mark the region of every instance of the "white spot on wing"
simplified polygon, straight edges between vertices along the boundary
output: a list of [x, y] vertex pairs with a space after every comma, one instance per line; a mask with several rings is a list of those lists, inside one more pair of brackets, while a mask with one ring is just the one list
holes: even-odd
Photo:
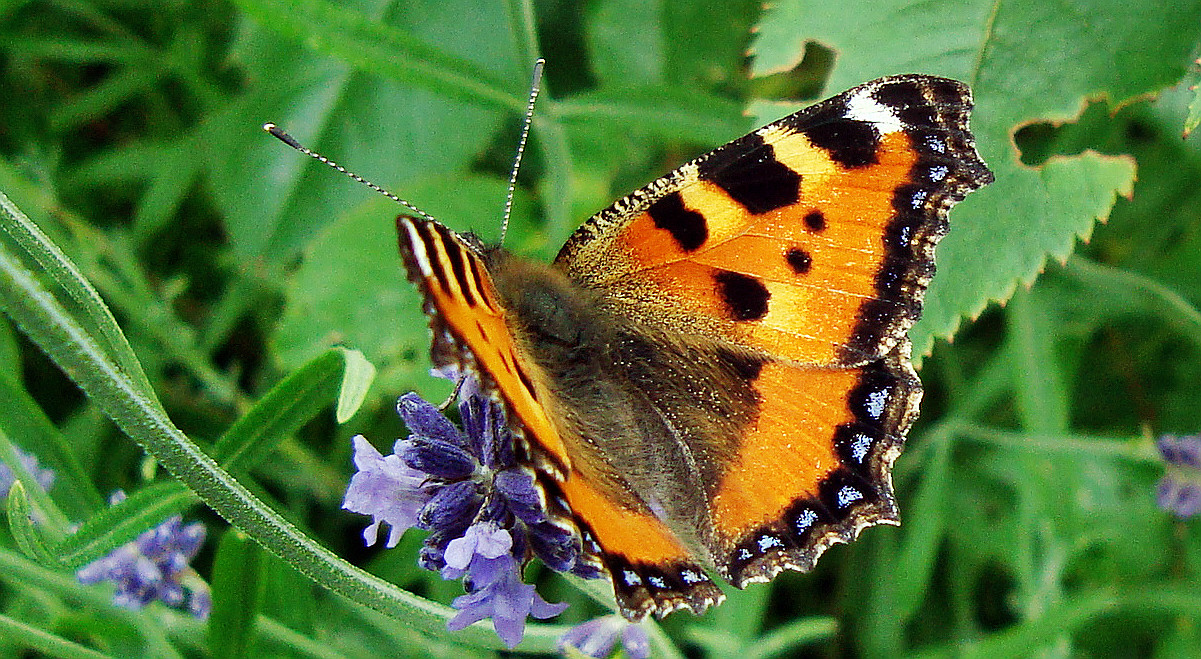
[[798, 533], [804, 532], [817, 521], [817, 516], [816, 512], [810, 509], [805, 509], [794, 523]]
[[862, 433], [856, 433], [853, 440], [851, 453], [856, 462], [862, 463], [870, 450], [872, 441], [871, 437]]
[[414, 257], [423, 276], [428, 277], [433, 276], [433, 271], [429, 261], [429, 257], [425, 250], [424, 244], [419, 235], [416, 226], [410, 221], [404, 221], [404, 225], [409, 236], [409, 240]]
[[837, 495], [838, 508], [844, 508], [854, 502], [863, 499], [864, 495], [858, 490], [849, 486], [845, 486], [840, 489]]
[[780, 548], [783, 546], [779, 538], [769, 535], [763, 535], [758, 540], [758, 544], [760, 552], [766, 552], [773, 549]]
[[877, 389], [868, 393], [865, 407], [868, 414], [873, 420], [880, 420], [883, 416], [888, 399], [888, 391], [883, 389]]
[[849, 98], [847, 102], [847, 114], [848, 118], [873, 124], [882, 133], [900, 132], [903, 128], [902, 122], [892, 109], [876, 101], [872, 95], [873, 88], [863, 88]]

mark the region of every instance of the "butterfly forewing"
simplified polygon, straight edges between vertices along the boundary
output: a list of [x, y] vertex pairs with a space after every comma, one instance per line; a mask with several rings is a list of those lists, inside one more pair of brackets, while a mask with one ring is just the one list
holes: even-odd
[[436, 368], [479, 377], [482, 385], [506, 403], [511, 419], [539, 448], [538, 456], [550, 460], [548, 467], [561, 477], [570, 466], [566, 451], [541, 399], [548, 395], [543, 384], [547, 378], [518, 349], [513, 335], [506, 322], [506, 312], [497, 295], [480, 253], [447, 227], [435, 222], [402, 215], [397, 220], [400, 251], [410, 278], [422, 291], [433, 334], [432, 360]]
[[971, 94], [960, 82], [925, 76], [898, 76], [868, 83], [778, 121], [707, 154], [630, 195], [593, 217], [568, 240], [556, 260], [583, 286], [603, 291], [613, 304], [676, 331], [695, 332], [787, 360], [813, 364], [856, 365], [885, 355], [920, 314], [920, 301], [933, 270], [933, 246], [946, 230], [946, 210], [970, 191], [992, 180], [976, 153], [967, 125]]

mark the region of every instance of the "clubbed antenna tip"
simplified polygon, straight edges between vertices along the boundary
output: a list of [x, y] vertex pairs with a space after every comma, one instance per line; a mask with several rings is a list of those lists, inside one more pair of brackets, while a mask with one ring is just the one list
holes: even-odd
[[527, 142], [532, 120], [535, 103], [539, 94], [543, 71], [545, 64], [545, 59], [539, 57], [535, 62], [527, 105], [520, 138], [510, 177], [500, 235], [499, 244], [503, 244], [511, 214], [515, 187], [519, 169]]
[[394, 201], [427, 220], [433, 221], [432, 217], [411, 203], [386, 190], [380, 186], [348, 170], [335, 162], [303, 145], [285, 131], [281, 129], [274, 123], [268, 122], [263, 125], [263, 130], [267, 132], [292, 148], [313, 158]]

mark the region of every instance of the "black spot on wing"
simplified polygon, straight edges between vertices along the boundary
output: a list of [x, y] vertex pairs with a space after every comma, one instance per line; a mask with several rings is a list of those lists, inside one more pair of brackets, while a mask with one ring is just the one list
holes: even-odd
[[812, 264], [812, 259], [810, 254], [802, 249], [794, 247], [788, 250], [785, 256], [789, 265], [796, 274], [806, 274], [810, 271]]
[[885, 84], [876, 89], [872, 95], [877, 102], [886, 107], [908, 126], [930, 126], [936, 124], [936, 115], [924, 93], [923, 86], [915, 82], [896, 82], [891, 84]]
[[757, 133], [751, 133], [713, 152], [698, 162], [698, 175], [701, 180], [712, 181], [752, 214], [761, 214], [794, 204], [799, 200], [801, 176], [776, 159], [774, 148]]
[[719, 294], [726, 305], [731, 317], [739, 321], [750, 321], [760, 319], [767, 315], [770, 293], [764, 284], [754, 277], [730, 271], [720, 271], [714, 277]]
[[806, 128], [802, 131], [813, 145], [826, 151], [833, 161], [847, 168], [860, 168], [876, 164], [880, 135], [874, 126], [868, 123], [845, 118], [836, 118], [832, 120]]
[[818, 233], [822, 231], [826, 228], [827, 222], [823, 213], [818, 210], [813, 210], [804, 216], [803, 220], [807, 229], [813, 232]]
[[648, 209], [648, 213], [657, 228], [668, 231], [682, 250], [690, 252], [699, 248], [708, 237], [708, 229], [706, 221], [702, 214], [686, 208], [679, 192], [672, 192], [655, 201]]

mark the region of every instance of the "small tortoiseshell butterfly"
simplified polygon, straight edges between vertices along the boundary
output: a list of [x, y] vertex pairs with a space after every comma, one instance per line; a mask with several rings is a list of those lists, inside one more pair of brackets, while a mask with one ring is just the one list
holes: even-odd
[[853, 539], [868, 525], [899, 523], [890, 470], [917, 412], [922, 387], [911, 365], [907, 331], [920, 315], [922, 298], [934, 271], [934, 245], [946, 233], [949, 208], [992, 179], [969, 133], [970, 90], [958, 81], [921, 75], [900, 75], [871, 81], [754, 131], [648, 184], [595, 215], [572, 235], [551, 264], [533, 263], [425, 218], [398, 218], [399, 244], [409, 276], [421, 289], [433, 331], [433, 365], [478, 377], [484, 390], [503, 401], [522, 456], [536, 466], [548, 499], [583, 536], [586, 555], [609, 573], [622, 613], [632, 621], [686, 607], [698, 613], [724, 596], [706, 573], [711, 569], [735, 586], [768, 580], [785, 568], [808, 571], [828, 546]]

